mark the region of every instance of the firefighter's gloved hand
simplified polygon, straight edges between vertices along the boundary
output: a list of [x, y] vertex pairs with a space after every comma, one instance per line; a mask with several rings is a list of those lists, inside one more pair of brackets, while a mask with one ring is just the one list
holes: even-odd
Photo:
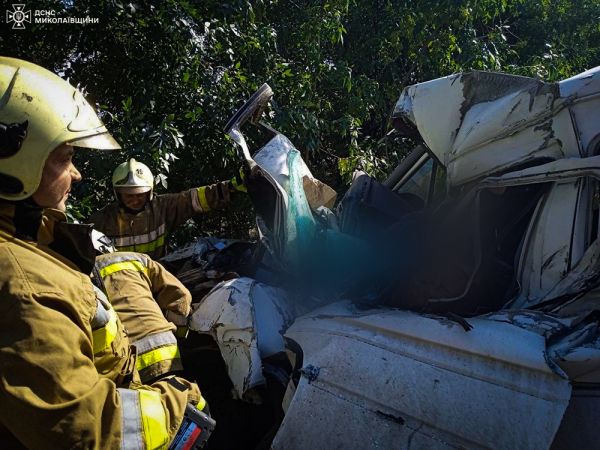
[[199, 400], [197, 404], [195, 405], [197, 409], [201, 411], [210, 416], [208, 404], [207, 402], [201, 394], [200, 395]]
[[210, 410], [208, 403], [205, 400], [204, 403], [204, 408], [199, 410], [201, 411], [208, 416], [211, 417]]
[[[195, 407], [200, 411], [204, 412], [209, 415], [206, 411], [208, 411], [208, 404], [207, 402], [201, 393], [196, 383], [192, 383], [185, 380], [190, 386], [190, 388], [188, 391], [188, 402]], [[178, 380], [173, 377], [169, 379], [170, 384], [175, 385]]]
[[189, 332], [188, 323], [189, 317], [185, 315], [176, 313], [176, 312], [168, 310], [165, 314], [166, 319], [170, 322], [176, 325], [176, 331], [174, 332], [176, 337], [182, 339], [186, 338]]
[[247, 193], [246, 182], [250, 175], [249, 169], [245, 168], [246, 167], [241, 167], [236, 175], [230, 179], [230, 185], [234, 191]]

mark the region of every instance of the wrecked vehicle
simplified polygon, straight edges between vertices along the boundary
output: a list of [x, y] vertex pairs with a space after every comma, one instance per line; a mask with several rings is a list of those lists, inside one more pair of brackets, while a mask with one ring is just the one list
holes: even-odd
[[[477, 72], [452, 75], [405, 88], [391, 117], [397, 131], [422, 141], [382, 185], [362, 174], [333, 213], [330, 192], [311, 178], [288, 139], [264, 124], [274, 137], [253, 157], [239, 128], [247, 121], [255, 120], [271, 95], [264, 88], [232, 120], [227, 130], [262, 177], [262, 202], [255, 201], [266, 264], [273, 272], [306, 269], [296, 262], [318, 241], [319, 259], [350, 249], [365, 257], [374, 255], [361, 244], [370, 234], [396, 240], [380, 252], [382, 262], [358, 266], [370, 280], [369, 265], [385, 276], [368, 295], [349, 295], [335, 284], [328, 299], [322, 291], [290, 290], [288, 285], [270, 286], [269, 277], [231, 279], [216, 286], [200, 303], [190, 321], [191, 330], [211, 335], [217, 341], [238, 398], [264, 383], [268, 357], [286, 350], [294, 369], [284, 399], [285, 416], [272, 432], [272, 449], [329, 448], [595, 448], [600, 435], [594, 423], [600, 408], [600, 320], [598, 314], [600, 138], [600, 67], [555, 84], [512, 75]], [[222, 306], [243, 305], [242, 310]]]

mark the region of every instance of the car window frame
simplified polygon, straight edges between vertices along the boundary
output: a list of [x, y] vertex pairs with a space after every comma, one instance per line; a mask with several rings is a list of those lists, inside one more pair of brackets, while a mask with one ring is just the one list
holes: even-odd
[[418, 145], [409, 154], [396, 168], [388, 178], [382, 183], [397, 193], [411, 178], [417, 174], [422, 167], [430, 161], [432, 161], [432, 167], [431, 171], [428, 175], [429, 178], [426, 196], [423, 200], [428, 207], [435, 202], [437, 193], [436, 188], [438, 184], [437, 176], [439, 171], [445, 169], [433, 154], [423, 145]]

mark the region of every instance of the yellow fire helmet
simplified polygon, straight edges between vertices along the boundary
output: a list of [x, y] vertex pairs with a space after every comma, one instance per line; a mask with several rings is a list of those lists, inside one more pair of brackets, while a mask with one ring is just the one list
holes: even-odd
[[146, 165], [131, 158], [131, 159], [117, 166], [112, 175], [112, 182], [115, 195], [118, 199], [118, 193], [136, 194], [150, 192], [150, 201], [153, 195], [154, 179], [152, 172]]
[[57, 75], [35, 64], [14, 58], [0, 57], [0, 198], [10, 200], [20, 200], [31, 196], [39, 186], [45, 162], [49, 154], [59, 146], [65, 144], [74, 146], [107, 150], [121, 149], [120, 146], [109, 133], [91, 106], [79, 91]]

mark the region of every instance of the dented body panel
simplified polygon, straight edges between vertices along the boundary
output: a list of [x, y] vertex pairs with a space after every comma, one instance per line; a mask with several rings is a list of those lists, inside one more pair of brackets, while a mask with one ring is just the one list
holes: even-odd
[[[445, 318], [423, 316], [412, 312], [383, 310], [358, 311], [347, 303], [338, 303], [318, 310], [296, 321], [286, 334], [304, 348], [304, 367], [314, 367], [312, 379], [302, 378], [273, 446], [277, 449], [325, 448], [506, 448], [549, 448], [572, 394], [569, 382], [552, 371], [545, 362], [545, 340], [540, 334], [504, 322], [482, 318], [468, 319], [473, 328], [468, 333], [458, 324]], [[299, 432], [299, 425], [310, 416], [310, 432]]]

